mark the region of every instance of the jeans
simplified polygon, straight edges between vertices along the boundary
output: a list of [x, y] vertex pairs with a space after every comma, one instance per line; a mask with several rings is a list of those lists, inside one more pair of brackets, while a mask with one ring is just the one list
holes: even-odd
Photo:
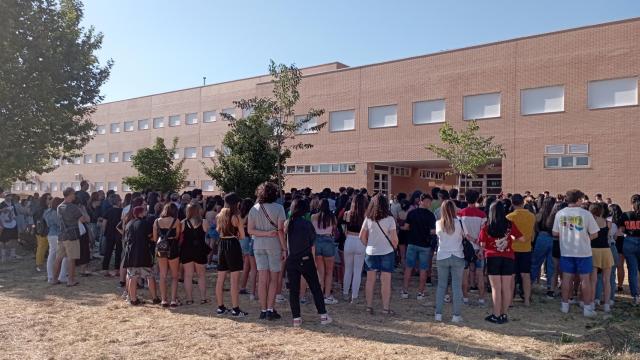
[[547, 232], [540, 232], [536, 239], [535, 246], [532, 253], [531, 276], [532, 283], [535, 283], [539, 279], [542, 265], [546, 260], [547, 277], [546, 281], [548, 290], [552, 285], [552, 278], [554, 271], [554, 267], [552, 255], [553, 243], [553, 237]]
[[[614, 265], [611, 269], [610, 281], [611, 285], [611, 292], [610, 299], [614, 301], [616, 290], [616, 273], [617, 265], [619, 261], [619, 257], [615, 243], [609, 245], [614, 259]], [[597, 282], [595, 292], [595, 299], [600, 299], [602, 295], [603, 290], [603, 278], [602, 273], [597, 273]]]
[[112, 255], [115, 247], [115, 256], [114, 269], [120, 269], [122, 252], [123, 248], [121, 239], [117, 237], [109, 236], [105, 237], [106, 244], [106, 248], [102, 264], [102, 270], [109, 270]]
[[347, 296], [350, 288], [352, 292], [352, 299], [357, 299], [359, 294], [359, 290], [361, 282], [363, 266], [365, 261], [365, 247], [357, 236], [352, 235], [348, 235], [345, 241], [344, 252], [344, 267], [343, 294]]
[[624, 238], [623, 249], [624, 255], [626, 260], [629, 277], [629, 285], [632, 297], [638, 296], [638, 268], [640, 260], [640, 237], [628, 237], [630, 236]]
[[300, 259], [296, 259], [288, 258], [286, 262], [286, 270], [290, 288], [289, 295], [290, 305], [293, 319], [300, 317], [300, 285], [301, 275], [305, 279], [311, 291], [318, 314], [327, 314], [324, 301], [324, 296], [319, 281], [316, 267], [314, 261], [313, 256], [310, 254]]
[[453, 315], [457, 316], [461, 315], [462, 296], [462, 278], [465, 264], [464, 259], [452, 256], [446, 259], [437, 260], [438, 280], [436, 295], [436, 305], [435, 314], [442, 314], [445, 294], [448, 286], [449, 274], [451, 276], [453, 299]]

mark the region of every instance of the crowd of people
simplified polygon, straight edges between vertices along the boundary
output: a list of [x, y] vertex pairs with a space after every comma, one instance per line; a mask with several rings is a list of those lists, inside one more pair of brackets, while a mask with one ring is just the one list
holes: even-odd
[[[525, 306], [531, 305], [533, 285], [543, 281], [548, 299], [560, 298], [560, 311], [568, 313], [572, 304], [581, 306], [584, 317], [595, 317], [599, 306], [604, 313], [612, 312], [617, 293], [624, 292], [625, 262], [633, 304], [639, 304], [638, 271], [640, 256], [640, 194], [631, 197], [630, 212], [596, 194], [594, 201], [577, 189], [553, 197], [547, 192], [483, 196], [476, 190], [459, 191], [434, 188], [428, 192], [400, 193], [390, 199], [383, 194], [371, 194], [365, 189], [340, 188], [336, 193], [327, 188], [317, 193], [308, 188], [285, 193], [268, 181], [257, 188], [254, 198], [243, 199], [234, 193], [204, 198], [199, 189], [179, 194], [150, 191], [129, 193], [122, 198], [113, 191], [88, 193], [88, 184], [82, 181], [80, 190], [64, 189], [62, 198], [36, 194], [21, 202], [18, 196], [5, 193], [0, 206], [0, 260], [16, 259], [15, 244], [21, 233], [33, 232], [37, 239], [35, 271], [46, 271], [49, 284], [79, 285], [77, 276], [92, 276], [88, 264], [92, 258], [102, 257], [102, 275], [117, 278], [124, 296], [133, 307], [144, 303], [138, 289], [147, 287], [151, 303], [171, 309], [183, 305], [177, 293], [181, 282], [184, 289], [184, 305], [194, 304], [193, 287], [197, 285], [200, 304], [208, 304], [206, 271], [217, 270], [215, 289], [216, 314], [237, 317], [249, 315], [240, 305], [241, 294], [259, 302], [261, 320], [280, 320], [276, 306], [289, 301], [294, 327], [302, 324], [300, 304], [308, 303], [310, 293], [322, 324], [331, 323], [327, 307], [342, 301], [359, 304], [361, 281], [364, 275], [366, 312], [392, 315], [392, 273], [402, 271], [401, 302], [413, 296], [420, 302], [427, 298], [427, 288], [436, 283], [434, 320], [442, 322], [445, 303], [452, 303], [452, 322], [463, 322], [464, 305], [484, 305], [489, 291], [493, 310], [485, 320], [497, 324], [507, 323], [514, 298], [520, 298]], [[380, 281], [381, 310], [374, 310], [374, 290]], [[225, 299], [224, 290], [228, 276], [230, 284], [229, 299]], [[414, 276], [419, 282], [411, 287]]]

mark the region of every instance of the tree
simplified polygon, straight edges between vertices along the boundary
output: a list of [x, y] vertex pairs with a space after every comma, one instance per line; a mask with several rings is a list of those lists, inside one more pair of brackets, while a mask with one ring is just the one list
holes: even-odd
[[188, 171], [182, 168], [185, 160], [183, 159], [174, 164], [174, 156], [178, 140], [177, 136], [173, 140], [173, 144], [171, 149], [167, 148], [162, 138], [157, 137], [154, 147], [140, 149], [136, 154], [131, 157], [133, 166], [138, 172], [138, 176], [127, 177], [123, 178], [123, 183], [130, 186], [133, 191], [142, 191], [148, 189], [164, 192], [174, 192], [183, 188]]
[[109, 59], [104, 66], [100, 65], [95, 52], [101, 48], [103, 36], [91, 27], [87, 29], [80, 26], [83, 15], [82, 3], [76, 0], [7, 0], [0, 2], [0, 116], [1, 137], [0, 146], [4, 155], [0, 164], [0, 183], [12, 182], [18, 179], [26, 180], [33, 173], [43, 173], [53, 170], [52, 159], [76, 157], [92, 137], [91, 132], [95, 126], [88, 118], [95, 110], [95, 105], [103, 99], [100, 90], [101, 85], [108, 79], [113, 62]]
[[[273, 98], [257, 98], [235, 101], [235, 105], [243, 110], [257, 114], [261, 120], [269, 125], [272, 129], [267, 138], [272, 147], [278, 155], [272, 173], [280, 188], [284, 188], [284, 169], [287, 161], [295, 150], [312, 148], [313, 144], [296, 141], [296, 135], [307, 132], [317, 132], [325, 126], [327, 122], [317, 123], [317, 119], [324, 113], [324, 109], [308, 109], [303, 116], [296, 118], [294, 109], [300, 97], [298, 87], [302, 79], [302, 72], [294, 65], [277, 64], [271, 59], [269, 67], [269, 72], [272, 77], [273, 91], [272, 89]], [[237, 120], [229, 114], [221, 113], [224, 118], [233, 124]], [[231, 131], [234, 131], [233, 125]]]
[[262, 182], [274, 180], [274, 167], [277, 162], [278, 154], [269, 140], [273, 133], [271, 127], [264, 121], [263, 106], [257, 106], [253, 113], [245, 118], [238, 119], [230, 123], [231, 130], [226, 133], [222, 142], [224, 148], [216, 150], [216, 158], [212, 159], [214, 165], [210, 168], [205, 167], [206, 174], [213, 179], [224, 192], [236, 192], [242, 197], [254, 197], [256, 187]]
[[459, 131], [456, 130], [447, 123], [442, 126], [439, 131], [440, 138], [445, 146], [439, 146], [431, 143], [425, 147], [441, 158], [448, 160], [452, 169], [454, 174], [460, 179], [462, 175], [475, 177], [478, 171], [491, 163], [491, 161], [504, 158], [506, 155], [502, 145], [493, 143], [494, 137], [483, 137], [477, 134], [479, 127], [476, 121], [470, 121], [466, 129]]

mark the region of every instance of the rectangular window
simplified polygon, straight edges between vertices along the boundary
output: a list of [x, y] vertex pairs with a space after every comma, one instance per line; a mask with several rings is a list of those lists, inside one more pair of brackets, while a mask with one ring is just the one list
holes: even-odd
[[201, 183], [202, 191], [211, 192], [215, 191], [215, 184], [213, 180], [202, 180]]
[[329, 164], [322, 164], [320, 165], [319, 166], [319, 172], [322, 173], [329, 173], [331, 168]]
[[131, 151], [127, 151], [122, 153], [122, 157], [124, 162], [130, 162], [132, 161], [131, 156], [132, 158], [133, 152]]
[[573, 157], [568, 156], [564, 156], [562, 157], [561, 158], [561, 166], [564, 167], [573, 167]]
[[157, 117], [153, 119], [153, 125], [154, 129], [164, 128], [165, 126], [164, 118], [162, 117]]
[[173, 154], [173, 159], [176, 160], [180, 159], [181, 157], [181, 152], [180, 148], [176, 148]]
[[596, 109], [634, 105], [638, 105], [638, 78], [628, 78], [607, 80], [591, 81], [588, 84], [588, 103], [589, 109]]
[[119, 161], [119, 153], [117, 152], [113, 152], [109, 154], [109, 162], [114, 163], [120, 162]]
[[98, 125], [96, 128], [96, 132], [98, 135], [102, 135], [106, 134], [106, 126], [104, 125]]
[[174, 116], [169, 116], [169, 126], [172, 127], [179, 126], [180, 124], [180, 116], [178, 115], [172, 115]]
[[65, 189], [69, 188], [71, 184], [68, 182], [62, 182], [61, 181], [60, 186], [61, 191], [64, 191]]
[[571, 154], [588, 154], [589, 152], [589, 145], [587, 144], [569, 144], [568, 147], [568, 152]]
[[246, 109], [242, 109], [242, 117], [245, 118], [253, 114], [254, 112], [254, 111], [253, 107]]
[[59, 191], [59, 187], [57, 182], [51, 182], [49, 186], [50, 187], [50, 191], [54, 192], [55, 191]]
[[111, 123], [110, 128], [111, 133], [120, 133], [121, 131], [120, 123]]
[[565, 146], [562, 144], [558, 145], [546, 145], [545, 148], [545, 154], [564, 154], [565, 150], [564, 152]]
[[82, 188], [80, 186], [80, 182], [72, 182], [71, 186], [74, 190], [78, 191]]
[[118, 190], [118, 186], [117, 182], [108, 182], [108, 190], [112, 190], [117, 192]]
[[228, 108], [224, 108], [221, 112], [229, 115], [235, 119], [236, 117], [236, 111], [235, 107], [232, 107]]
[[105, 163], [105, 154], [96, 154], [96, 163]]
[[379, 128], [392, 127], [397, 126], [397, 105], [388, 105], [384, 106], [369, 107], [368, 112], [368, 120], [369, 128]]
[[82, 162], [82, 157], [76, 157], [74, 158], [73, 159], [73, 164], [78, 165], [80, 165]]
[[185, 124], [188, 125], [193, 125], [198, 123], [198, 120], [197, 113], [189, 113], [185, 115]]
[[335, 111], [330, 113], [330, 122], [329, 126], [331, 132], [335, 132], [353, 130], [355, 129], [355, 110], [346, 110], [342, 111]]
[[104, 187], [104, 183], [102, 182], [95, 182], [94, 188], [95, 186], [95, 191], [100, 191], [100, 190], [104, 191], [105, 190]]
[[586, 168], [590, 167], [590, 156], [569, 156], [565, 155], [563, 156], [548, 156], [544, 158], [544, 167], [553, 169], [554, 168]]
[[206, 146], [202, 147], [202, 157], [205, 158], [211, 158], [215, 156], [215, 150], [214, 146]]
[[134, 122], [132, 121], [125, 121], [124, 124], [124, 131], [126, 132], [130, 132], [134, 131]]
[[445, 107], [446, 107], [444, 98], [439, 100], [435, 100], [415, 102], [413, 104], [413, 124], [421, 124], [440, 123], [445, 121]]
[[521, 115], [527, 115], [548, 113], [564, 111], [564, 86], [553, 86], [549, 87], [545, 87], [521, 90]]
[[138, 130], [147, 130], [150, 128], [149, 119], [140, 119], [142, 120], [138, 120]]
[[195, 159], [197, 156], [197, 152], [195, 147], [186, 147], [184, 150], [184, 157], [187, 159]]
[[574, 163], [576, 167], [588, 167], [590, 164], [590, 158], [587, 156], [576, 156], [574, 159]]
[[122, 184], [122, 188], [123, 192], [130, 192], [131, 190], [130, 186], [126, 184]]
[[84, 155], [84, 163], [87, 164], [92, 164], [93, 162], [93, 156], [91, 155]]
[[205, 111], [203, 114], [203, 123], [208, 123], [215, 122], [216, 120], [216, 114], [215, 110], [211, 110], [213, 111]]
[[464, 120], [471, 120], [493, 118], [500, 117], [501, 93], [489, 93], [487, 94], [473, 95], [464, 97], [463, 106]]
[[316, 127], [318, 123], [317, 122], [317, 118], [315, 117], [310, 118], [308, 121], [304, 122], [308, 117], [307, 115], [298, 115], [294, 117], [296, 124], [299, 124], [299, 126], [297, 130], [296, 129], [296, 134], [300, 135], [305, 134], [311, 134], [319, 132], [317, 130], [315, 131], [311, 129], [315, 127]]

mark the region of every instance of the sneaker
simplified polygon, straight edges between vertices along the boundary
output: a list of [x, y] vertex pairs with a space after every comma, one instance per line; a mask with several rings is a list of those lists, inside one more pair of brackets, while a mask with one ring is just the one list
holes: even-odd
[[463, 302], [465, 305], [469, 305], [469, 299], [467, 298], [463, 298]]
[[442, 322], [442, 314], [435, 314], [435, 317], [434, 318], [436, 322]]
[[473, 292], [477, 292], [479, 290], [477, 286], [473, 286], [469, 288], [469, 291]]
[[323, 314], [321, 315], [320, 316], [320, 324], [323, 325], [327, 325], [331, 323], [333, 321], [331, 317], [327, 314]]
[[261, 311], [259, 316], [259, 320], [266, 320], [267, 316], [267, 311]]
[[600, 306], [601, 304], [601, 300], [599, 299], [595, 299], [595, 304], [596, 306]]
[[223, 315], [229, 310], [223, 305], [222, 305], [217, 308], [216, 313], [218, 315]]
[[569, 313], [569, 311], [570, 303], [561, 302], [561, 312], [567, 314], [565, 313]]
[[426, 298], [426, 294], [422, 293], [417, 293], [416, 299], [419, 301], [421, 301], [425, 299]]
[[248, 315], [248, 313], [243, 311], [238, 307], [234, 308], [230, 311], [231, 316], [236, 317], [244, 317]]
[[156, 305], [160, 304], [161, 303], [161, 299], [159, 298], [154, 298], [152, 301], [153, 304]]
[[270, 321], [277, 320], [281, 319], [281, 315], [276, 312], [278, 311], [274, 310], [268, 310], [266, 315], [266, 319]]
[[583, 301], [579, 301], [579, 305], [581, 309], [582, 307], [584, 310], [585, 306], [585, 305]]
[[508, 317], [506, 314], [503, 314], [499, 316], [499, 323], [502, 324], [507, 323], [509, 322]]
[[490, 315], [486, 317], [485, 316], [485, 321], [492, 322], [490, 323], [500, 324], [500, 318], [497, 316], [493, 314]]
[[550, 300], [553, 300], [555, 297], [555, 295], [554, 291], [550, 290], [546, 292], [546, 298]]
[[281, 303], [285, 303], [286, 302], [286, 298], [281, 294], [277, 294], [275, 299], [276, 303], [281, 304]]
[[293, 321], [293, 327], [300, 327], [302, 324], [302, 318], [294, 318]]
[[463, 322], [463, 320], [462, 316], [458, 315], [454, 315], [452, 318], [452, 322], [455, 323], [459, 323]]
[[635, 307], [636, 306], [640, 304], [640, 299], [637, 295], [633, 297], [633, 299], [632, 303]]
[[610, 313], [611, 311], [611, 305], [607, 303], [608, 304], [604, 304], [604, 312], [606, 313]]
[[485, 299], [478, 299], [478, 305], [483, 306], [486, 304]]
[[351, 299], [351, 295], [347, 293], [348, 294], [343, 294], [343, 300], [346, 302], [350, 300]]
[[240, 289], [239, 292], [239, 294], [245, 295], [249, 294], [247, 290], [248, 289]]
[[327, 305], [333, 305], [338, 304], [338, 300], [336, 299], [331, 295], [328, 297], [324, 298], [324, 303]]
[[451, 303], [451, 296], [448, 294], [446, 294], [444, 298], [444, 302], [447, 303]]
[[592, 309], [588, 306], [584, 308], [583, 313], [584, 316], [587, 317], [591, 318], [592, 317], [596, 317], [597, 315], [596, 311]]
[[404, 289], [400, 291], [400, 297], [403, 299], [408, 299], [409, 297], [408, 291], [407, 293]]

